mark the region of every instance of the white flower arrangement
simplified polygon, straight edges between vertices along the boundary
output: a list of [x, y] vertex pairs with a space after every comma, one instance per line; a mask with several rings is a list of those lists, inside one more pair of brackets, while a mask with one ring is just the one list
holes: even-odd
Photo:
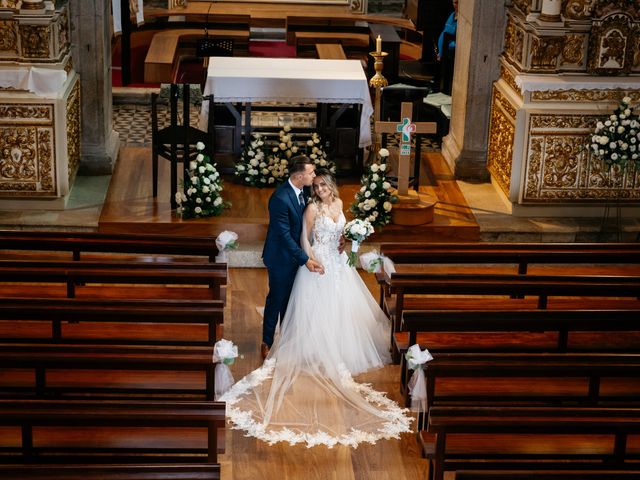
[[214, 375], [214, 383], [215, 387], [214, 398], [217, 400], [232, 387], [235, 382], [231, 372], [228, 366], [233, 364], [238, 356], [238, 347], [231, 341], [224, 339], [219, 339], [214, 346], [212, 361], [216, 364]]
[[222, 195], [223, 183], [215, 164], [211, 162], [211, 158], [203, 153], [205, 147], [202, 142], [198, 142], [195, 147], [199, 152], [194, 160], [190, 161], [189, 168], [185, 173], [185, 179], [182, 183], [183, 189], [175, 193], [175, 198], [178, 205], [177, 213], [185, 219], [220, 215], [223, 209], [230, 207], [230, 202], [224, 201]]
[[317, 167], [325, 168], [335, 174], [336, 170], [335, 164], [327, 158], [323, 143], [319, 135], [315, 132], [311, 134], [311, 138], [303, 144], [296, 142], [290, 126], [286, 125], [279, 133], [278, 138], [275, 142], [268, 142], [265, 136], [258, 134], [254, 134], [251, 141], [245, 147], [242, 153], [240, 161], [236, 164], [234, 173], [244, 184], [261, 187], [277, 185], [288, 178], [288, 165], [291, 158], [303, 153], [311, 158]]
[[350, 210], [356, 218], [367, 220], [374, 226], [379, 226], [381, 227], [390, 223], [392, 206], [397, 200], [396, 196], [391, 194], [391, 185], [388, 181], [386, 175], [388, 168], [386, 160], [389, 155], [388, 149], [382, 149], [379, 151], [380, 161], [377, 163], [372, 163], [367, 169], [361, 180], [361, 187], [355, 196], [355, 200], [351, 205]]
[[424, 370], [424, 364], [434, 359], [428, 349], [421, 350], [419, 344], [413, 344], [404, 355], [407, 362], [407, 367], [414, 372], [411, 377], [407, 386], [411, 399], [411, 410], [417, 412], [425, 412], [427, 408], [427, 397], [426, 380]]
[[343, 233], [345, 238], [352, 241], [351, 249], [347, 253], [349, 266], [355, 267], [357, 260], [357, 254], [360, 244], [372, 234], [374, 233], [374, 228], [368, 220], [354, 219], [347, 223], [344, 228]]
[[228, 251], [233, 250], [238, 248], [238, 234], [234, 232], [225, 230], [219, 234], [215, 241], [217, 247], [219, 252], [215, 259], [216, 261], [221, 263], [228, 262]]
[[633, 109], [630, 105], [631, 97], [624, 97], [615, 111], [606, 120], [597, 122], [594, 134], [590, 138], [590, 145], [593, 155], [601, 159], [607, 169], [616, 164], [622, 168], [630, 164], [640, 165], [640, 119], [638, 115], [633, 113]]

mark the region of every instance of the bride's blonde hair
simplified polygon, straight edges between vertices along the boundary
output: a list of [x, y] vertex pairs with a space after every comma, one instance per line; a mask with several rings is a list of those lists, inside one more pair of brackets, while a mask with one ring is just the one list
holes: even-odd
[[[331, 192], [333, 199], [339, 198], [339, 194], [336, 182], [334, 177], [329, 170], [323, 169], [319, 169], [314, 173], [316, 173], [315, 178], [320, 178], [324, 181]], [[316, 205], [320, 207], [323, 201], [318, 197], [312, 185], [312, 200]]]

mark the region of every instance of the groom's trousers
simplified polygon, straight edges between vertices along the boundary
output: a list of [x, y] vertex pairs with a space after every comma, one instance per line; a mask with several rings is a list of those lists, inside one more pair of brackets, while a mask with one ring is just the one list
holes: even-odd
[[299, 267], [294, 263], [279, 265], [267, 268], [269, 283], [269, 291], [266, 300], [263, 321], [263, 342], [271, 347], [273, 343], [275, 330], [278, 322], [278, 318], [283, 319], [286, 311], [290, 295], [297, 271]]

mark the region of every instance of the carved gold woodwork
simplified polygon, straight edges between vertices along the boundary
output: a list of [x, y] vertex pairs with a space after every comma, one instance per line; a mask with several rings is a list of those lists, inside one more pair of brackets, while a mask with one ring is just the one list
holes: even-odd
[[497, 89], [494, 89], [489, 130], [489, 139], [487, 168], [502, 190], [508, 197], [510, 188], [511, 178], [512, 163], [513, 141], [515, 133], [515, 109]]
[[18, 41], [17, 25], [14, 21], [0, 20], [0, 53], [18, 53]]
[[577, 20], [582, 20], [590, 18], [592, 14], [596, 1], [597, 0], [566, 0], [563, 7], [563, 14], [566, 19]]
[[542, 38], [532, 37], [531, 50], [531, 68], [539, 70], [555, 70], [557, 66], [559, 56], [563, 48], [563, 37], [540, 37]]
[[71, 185], [79, 166], [80, 160], [80, 140], [81, 136], [80, 99], [80, 83], [77, 82], [70, 95], [67, 101], [66, 112], [67, 153], [69, 184]]
[[517, 95], [521, 97], [520, 89], [515, 82], [515, 78], [513, 74], [505, 65], [501, 65], [500, 77], [506, 81], [506, 82], [512, 89]]
[[15, 104], [0, 104], [0, 123], [10, 122], [15, 123], [22, 123], [26, 122], [36, 124], [43, 124], [50, 125], [53, 121], [53, 105]]
[[614, 169], [603, 170], [603, 165], [600, 159], [593, 157], [587, 147], [589, 139], [597, 121], [605, 118], [599, 115], [532, 114], [529, 121], [529, 139], [526, 159], [524, 195], [522, 201], [528, 203], [559, 201], [583, 201], [606, 200], [611, 198], [636, 200], [640, 198], [640, 179], [634, 169], [626, 172]]
[[525, 15], [529, 13], [531, 8], [531, 1], [529, 0], [513, 0], [513, 5], [518, 9]]
[[0, 0], [0, 8], [4, 9], [6, 8], [7, 9], [18, 10], [18, 3], [22, 0]]
[[513, 62], [517, 64], [521, 67], [523, 59], [524, 39], [524, 32], [516, 23], [512, 17], [510, 17], [506, 27], [505, 38], [505, 55]]
[[637, 45], [637, 37], [640, 33], [638, 25], [634, 26], [630, 16], [622, 13], [615, 13], [593, 23], [590, 37], [588, 59], [588, 69], [589, 73], [612, 75], [629, 73], [634, 62], [635, 53], [632, 48]]
[[584, 58], [584, 35], [567, 35], [564, 40], [564, 43], [562, 49], [562, 59], [561, 64], [568, 64], [581, 65]]
[[636, 90], [624, 90], [620, 89], [602, 90], [581, 90], [570, 89], [566, 90], [559, 90], [537, 91], [532, 92], [531, 97], [531, 101], [560, 102], [582, 102], [605, 101], [609, 100], [618, 101], [625, 96], [629, 96], [632, 100], [632, 103], [640, 102], [640, 91]]
[[43, 26], [35, 25], [23, 25], [20, 29], [21, 42], [22, 48], [22, 56], [29, 58], [48, 58], [51, 50], [49, 41], [51, 32], [51, 28], [47, 25]]

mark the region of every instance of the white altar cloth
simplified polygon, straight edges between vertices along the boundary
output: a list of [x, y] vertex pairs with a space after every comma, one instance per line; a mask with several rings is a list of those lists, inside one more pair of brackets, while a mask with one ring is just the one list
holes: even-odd
[[6, 67], [0, 67], [0, 88], [6, 89], [7, 88], [32, 92], [42, 97], [49, 98], [55, 98], [60, 94], [67, 79], [67, 72], [61, 69], [57, 69], [34, 67], [10, 66]]
[[515, 82], [520, 89], [522, 94], [528, 91], [573, 90], [608, 89], [636, 89], [640, 88], [640, 77], [595, 77], [580, 75], [538, 75], [522, 74], [515, 77]]
[[[292, 58], [212, 57], [209, 63], [204, 95], [214, 94], [214, 102], [308, 102], [362, 104], [359, 147], [371, 145], [370, 117], [374, 112], [369, 92], [367, 79], [359, 60], [336, 60]], [[200, 128], [205, 131], [208, 113], [208, 103], [204, 101], [200, 119]]]

